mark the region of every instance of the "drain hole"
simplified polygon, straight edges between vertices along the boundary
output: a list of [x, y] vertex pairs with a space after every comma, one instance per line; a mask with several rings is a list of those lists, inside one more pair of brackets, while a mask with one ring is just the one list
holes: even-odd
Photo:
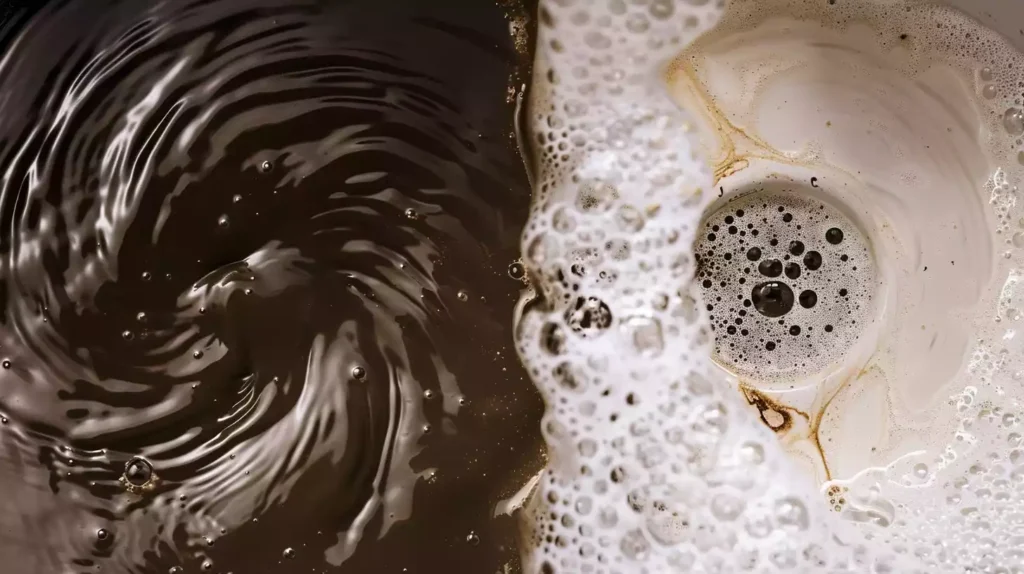
[[840, 211], [815, 198], [788, 190], [777, 192], [760, 191], [744, 195], [724, 204], [704, 220], [704, 230], [696, 246], [699, 261], [698, 276], [714, 331], [716, 360], [738, 375], [755, 380], [795, 379], [816, 373], [841, 358], [873, 316], [872, 300], [877, 287], [876, 267], [863, 232]]

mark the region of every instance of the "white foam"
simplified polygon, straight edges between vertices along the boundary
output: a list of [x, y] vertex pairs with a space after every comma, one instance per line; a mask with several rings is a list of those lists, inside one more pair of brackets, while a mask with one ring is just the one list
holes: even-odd
[[831, 519], [812, 482], [795, 470], [772, 435], [743, 404], [738, 393], [710, 366], [710, 335], [693, 281], [692, 241], [710, 194], [711, 173], [693, 151], [687, 117], [667, 97], [661, 76], [664, 62], [717, 17], [722, 7], [711, 2], [590, 2], [561, 0], [543, 3], [532, 108], [534, 135], [541, 151], [537, 199], [524, 238], [525, 261], [542, 301], [528, 308], [517, 324], [517, 349], [549, 404], [543, 427], [553, 460], [530, 507], [532, 547], [525, 558], [528, 570], [539, 572], [671, 572], [692, 568], [708, 571], [855, 569], [860, 565], [890, 564], [896, 557], [872, 554]]
[[[886, 414], [886, 385], [903, 376], [892, 353], [882, 353], [878, 377], [865, 373], [852, 395], [835, 403], [862, 423], [882, 422], [883, 429], [860, 428], [861, 434], [885, 439], [887, 462], [828, 485], [823, 497], [723, 374], [711, 365], [711, 334], [695, 283], [692, 244], [714, 182], [759, 159], [831, 168], [836, 181], [865, 183], [865, 174], [837, 168], [830, 150], [844, 142], [823, 138], [807, 123], [805, 146], [758, 157], [749, 152], [785, 132], [777, 124], [749, 121], [744, 142], [728, 151], [732, 161], [711, 171], [696, 155], [689, 120], [665, 94], [664, 63], [722, 15], [721, 3], [698, 0], [601, 1], [543, 0], [530, 118], [539, 156], [537, 196], [523, 241], [526, 264], [540, 299], [525, 306], [517, 324], [517, 349], [548, 403], [543, 429], [553, 459], [528, 507], [529, 547], [524, 558], [528, 572], [758, 572], [837, 571], [907, 572], [1020, 571], [1023, 548], [1017, 510], [1024, 492], [1024, 462], [1017, 408], [1022, 351], [1009, 320], [1017, 320], [1018, 253], [994, 262], [985, 258], [1002, 241], [1009, 250], [1016, 213], [1016, 156], [1016, 115], [1005, 113], [1016, 101], [1024, 59], [974, 22], [944, 9], [892, 2], [852, 2], [734, 1], [723, 23], [697, 49], [763, 32], [762, 41], [800, 40], [787, 26], [815, 26], [839, 37], [861, 34], [857, 41], [894, 71], [894, 87], [900, 75], [926, 87], [956, 88], [945, 79], [976, 73], [978, 97], [960, 98], [983, 112], [932, 109], [941, 119], [976, 118], [985, 139], [980, 147], [968, 121], [951, 131], [881, 121], [870, 106], [860, 110], [863, 126], [896, 137], [886, 153], [901, 158], [927, 156], [900, 143], [938, 144], [952, 164], [935, 173], [897, 174], [904, 185], [945, 184], [949, 175], [978, 173], [977, 157], [997, 159], [1001, 166], [986, 189], [967, 186], [992, 207], [979, 221], [971, 211], [959, 217], [973, 226], [961, 234], [935, 233], [937, 257], [968, 248], [961, 273], [941, 276], [948, 291], [977, 299], [967, 313], [939, 315], [935, 321], [980, 338], [962, 369], [924, 391], [956, 395], [917, 419], [902, 411]], [[786, 51], [799, 47], [781, 41], [782, 53], [762, 49], [765, 59], [725, 60], [728, 74], [713, 77], [717, 108], [727, 99], [736, 105], [715, 118], [734, 120], [767, 101], [782, 106], [781, 92], [763, 89], [794, 69]], [[920, 316], [950, 295], [893, 280], [905, 268], [917, 269], [921, 254], [907, 250], [877, 253], [887, 286], [909, 304], [894, 304], [891, 325], [915, 329]], [[895, 246], [915, 245], [909, 230], [869, 220], [868, 231]], [[957, 196], [958, 186], [940, 186], [928, 207], [977, 205], [976, 195]], [[781, 27], [757, 29], [768, 15], [791, 17]], [[926, 209], [894, 223], [929, 221], [935, 213]], [[929, 76], [937, 55], [949, 76]], [[989, 218], [996, 221], [997, 241], [987, 236]], [[840, 429], [852, 419], [829, 411]], [[706, 134], [729, 126], [703, 122]], [[895, 335], [895, 340], [915, 343], [920, 337]], [[869, 200], [885, 209], [901, 203]], [[842, 199], [857, 206], [853, 192]]]
[[[879, 332], [872, 338], [872, 352], [858, 358], [837, 384], [818, 383], [815, 442], [833, 477], [843, 479], [834, 502], [846, 518], [890, 523], [887, 528], [864, 527], [875, 539], [909, 549], [934, 572], [1022, 567], [1012, 512], [1019, 495], [1019, 462], [1008, 460], [1024, 391], [1013, 378], [1020, 369], [1015, 323], [1019, 314], [1012, 299], [1023, 258], [1012, 238], [1019, 215], [1016, 185], [1021, 179], [1019, 110], [1024, 79], [1024, 57], [994, 33], [950, 9], [918, 3], [871, 1], [829, 3], [737, 0], [719, 26], [676, 61], [670, 81], [679, 100], [704, 112], [710, 142], [726, 145], [706, 146], [720, 174], [739, 157], [788, 162], [831, 175], [837, 197], [866, 222], [887, 284]], [[743, 178], [743, 165], [722, 179]], [[983, 502], [965, 502], [979, 491]], [[864, 512], [863, 504], [888, 511]]]

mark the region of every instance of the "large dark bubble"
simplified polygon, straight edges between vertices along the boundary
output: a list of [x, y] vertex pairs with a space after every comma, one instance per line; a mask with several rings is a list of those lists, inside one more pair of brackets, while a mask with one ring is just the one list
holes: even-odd
[[[419, 564], [491, 572], [515, 557], [514, 523], [490, 519], [496, 501], [514, 492], [540, 464], [538, 425], [541, 403], [506, 342], [519, 283], [506, 277], [529, 206], [529, 189], [512, 133], [514, 105], [507, 97], [509, 78], [521, 82], [529, 55], [515, 52], [504, 8], [478, 2], [240, 0], [139, 2], [75, 0], [50, 4], [35, 15], [8, 14], [0, 73], [0, 355], [0, 415], [0, 488], [8, 502], [0, 518], [0, 554], [10, 572], [166, 572], [174, 565], [196, 572], [209, 559], [217, 571], [253, 571], [279, 561], [285, 547], [296, 548], [287, 566], [300, 572], [343, 564], [342, 572], [396, 571]], [[461, 543], [471, 531], [488, 543], [473, 547]], [[153, 468], [131, 466], [136, 456]]]

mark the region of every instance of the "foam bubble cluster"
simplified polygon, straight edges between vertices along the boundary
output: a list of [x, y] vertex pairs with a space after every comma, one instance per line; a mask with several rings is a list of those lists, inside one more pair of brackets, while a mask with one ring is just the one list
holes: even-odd
[[731, 199], [705, 218], [694, 249], [699, 262], [697, 273], [716, 342], [716, 358], [732, 372], [749, 380], [792, 380], [822, 371], [851, 347], [865, 325], [872, 320], [873, 298], [878, 285], [873, 257], [860, 230], [848, 217], [822, 200], [785, 189], [753, 191]]
[[712, 335], [697, 281], [692, 246], [709, 200], [710, 173], [693, 151], [686, 117], [665, 94], [661, 64], [719, 17], [722, 3], [674, 0], [640, 2], [551, 0], [543, 2], [532, 110], [533, 134], [540, 150], [537, 199], [524, 238], [525, 262], [537, 291], [517, 324], [517, 348], [549, 405], [543, 425], [552, 460], [528, 509], [527, 570], [543, 573], [809, 571], [914, 571], [901, 566], [897, 555], [875, 552], [832, 518], [810, 480], [793, 469], [775, 438], [710, 362]]
[[[542, 4], [530, 124], [538, 152], [536, 201], [524, 238], [524, 263], [536, 291], [517, 323], [517, 348], [548, 403], [543, 429], [553, 458], [528, 506], [526, 568], [533, 572], [1024, 572], [1024, 524], [1019, 511], [1024, 495], [1024, 445], [1020, 406], [1024, 350], [1017, 335], [1024, 228], [1016, 184], [1022, 175], [1024, 57], [998, 36], [955, 11], [929, 5], [887, 1], [735, 0], [722, 23], [723, 3], [710, 0], [546, 0]], [[801, 47], [797, 34], [859, 42], [870, 65], [882, 64], [897, 109], [911, 83], [945, 87], [929, 93], [961, 98], [958, 84], [932, 69], [945, 68], [976, 92], [963, 96], [978, 107], [907, 109], [936, 119], [924, 132], [913, 122], [884, 122], [871, 111], [889, 112], [867, 92], [851, 126], [867, 134], [888, 134], [884, 148], [852, 147], [911, 168], [918, 159], [939, 160], [937, 170], [883, 173], [846, 169], [852, 180], [872, 177], [872, 194], [890, 176], [901, 185], [889, 190], [909, 202], [920, 187], [932, 200], [913, 204], [906, 221], [936, 221], [931, 206], [963, 205], [959, 219], [930, 228], [927, 241], [904, 240], [919, 228], [872, 217], [872, 240], [881, 237], [895, 249], [875, 254], [865, 231], [839, 211], [805, 196], [750, 194], [713, 206], [711, 171], [695, 156], [689, 120], [664, 94], [663, 64], [711, 26], [727, 48], [751, 45], [731, 37], [770, 21], [763, 38]], [[739, 375], [805, 378], [859, 337], [857, 325], [889, 312], [898, 342], [858, 373], [856, 395], [873, 396], [869, 385], [905, 375], [898, 355], [921, 340], [931, 349], [946, 331], [927, 331], [927, 301], [944, 303], [934, 322], [978, 334], [960, 371], [940, 385], [951, 397], [919, 418], [906, 408], [890, 413], [892, 393], [857, 433], [887, 432], [879, 447], [896, 458], [817, 489], [807, 475], [795, 469], [757, 404], [747, 405], [710, 357]], [[780, 110], [790, 92], [769, 90], [779, 77], [834, 70], [836, 65], [808, 66], [786, 52], [748, 50], [758, 65], [737, 58], [739, 77], [751, 80], [733, 85], [740, 122], [714, 117], [714, 130], [760, 127], [781, 135], [780, 126], [748, 116], [770, 103]], [[807, 133], [842, 133], [810, 106], [801, 107]], [[834, 160], [830, 145], [846, 143], [823, 134], [806, 161]], [[731, 147], [718, 177], [729, 174], [742, 149]], [[994, 163], [1000, 166], [983, 189], [971, 182]], [[950, 304], [970, 299], [981, 312], [971, 317]], [[899, 289], [875, 300], [884, 275]], [[974, 130], [966, 108], [981, 110]], [[1000, 261], [988, 261], [999, 245], [1006, 245]], [[903, 290], [905, 278], [929, 279]], [[966, 258], [949, 254], [970, 244]], [[893, 207], [882, 195], [873, 205]], [[955, 422], [947, 437], [939, 427]]]

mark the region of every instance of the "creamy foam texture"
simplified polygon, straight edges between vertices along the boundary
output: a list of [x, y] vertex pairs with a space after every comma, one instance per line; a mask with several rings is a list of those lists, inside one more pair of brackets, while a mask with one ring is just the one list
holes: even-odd
[[[818, 478], [851, 479], [829, 488], [837, 510], [854, 520], [906, 521], [910, 526], [880, 534], [920, 551], [922, 561], [937, 569], [1017, 565], [1019, 541], [998, 526], [1024, 475], [1018, 430], [1019, 366], [1014, 366], [1017, 307], [1013, 301], [1021, 242], [1016, 184], [1020, 177], [1021, 58], [998, 37], [952, 11], [928, 6], [893, 4], [808, 4], [772, 6], [767, 19], [765, 3], [737, 2], [716, 29], [677, 59], [668, 78], [678, 102], [700, 112], [704, 147], [723, 186], [748, 180], [767, 163], [782, 171], [803, 167], [818, 175], [817, 187], [854, 212], [872, 245], [884, 279], [877, 329], [862, 332], [872, 351], [841, 357], [841, 366], [772, 399], [810, 415], [814, 432], [784, 437], [789, 451], [812, 463]], [[965, 541], [984, 536], [991, 525], [998, 534], [988, 534], [997, 551], [972, 545], [948, 554], [934, 550], [936, 539]], [[917, 512], [926, 521], [968, 517], [951, 528], [914, 535]]]
[[[736, 1], [727, 8], [703, 1], [596, 2], [552, 0], [543, 2], [531, 120], [540, 155], [534, 213], [524, 236], [525, 261], [538, 294], [517, 322], [517, 347], [548, 403], [544, 429], [553, 459], [529, 505], [527, 568], [536, 572], [821, 571], [906, 572], [1020, 571], [1023, 544], [1016, 510], [1024, 493], [1024, 459], [1018, 409], [1021, 372], [1016, 331], [1020, 284], [1016, 194], [1023, 59], [1001, 39], [960, 14], [940, 8], [892, 2]], [[854, 344], [810, 357], [818, 368], [776, 377], [749, 352], [748, 379], [737, 393], [734, 367], [715, 338], [693, 245], [730, 199], [752, 198], [758, 183], [780, 179], [798, 195], [812, 188], [845, 218], [845, 237], [866, 249], [871, 279], [850, 283], [872, 299]], [[779, 440], [772, 436], [776, 420], [793, 421]], [[685, 45], [716, 21], [718, 26], [691, 47]], [[711, 170], [695, 153], [702, 148]], [[666, 70], [664, 60], [682, 53]]]

